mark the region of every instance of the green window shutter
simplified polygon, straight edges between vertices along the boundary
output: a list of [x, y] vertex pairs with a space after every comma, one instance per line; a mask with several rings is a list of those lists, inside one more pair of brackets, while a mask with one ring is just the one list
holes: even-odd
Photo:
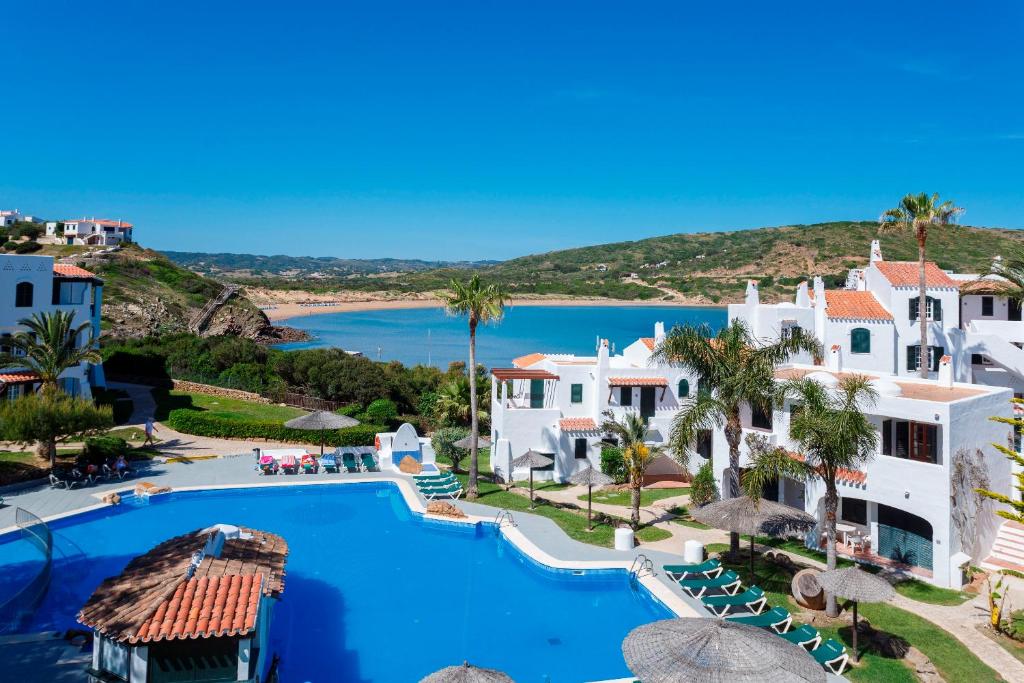
[[688, 397], [689, 393], [689, 383], [687, 379], [680, 379], [678, 385], [678, 394], [679, 398], [684, 398]]
[[906, 347], [906, 369], [909, 371], [914, 371], [918, 369], [918, 360], [920, 352], [920, 347], [911, 345]]
[[583, 399], [583, 384], [571, 384], [571, 403], [582, 403]]
[[910, 320], [918, 320], [919, 301], [920, 300], [916, 297], [909, 299], [909, 305], [908, 316]]
[[930, 351], [931, 370], [937, 372], [939, 369], [939, 364], [941, 359], [944, 354], [944, 347], [933, 346], [929, 347]]
[[620, 406], [632, 406], [632, 387], [620, 387]]
[[941, 300], [937, 298], [932, 298], [933, 310], [933, 315], [932, 320], [937, 321], [942, 321], [942, 311]]
[[870, 331], [866, 328], [856, 328], [851, 331], [851, 353], [866, 354], [870, 353]]

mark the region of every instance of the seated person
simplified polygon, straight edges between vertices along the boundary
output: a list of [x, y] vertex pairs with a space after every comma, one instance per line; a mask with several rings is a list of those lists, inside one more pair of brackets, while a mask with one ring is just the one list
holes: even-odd
[[116, 471], [120, 472], [125, 471], [131, 471], [128, 465], [124, 455], [123, 455], [119, 455], [115, 463], [115, 467]]

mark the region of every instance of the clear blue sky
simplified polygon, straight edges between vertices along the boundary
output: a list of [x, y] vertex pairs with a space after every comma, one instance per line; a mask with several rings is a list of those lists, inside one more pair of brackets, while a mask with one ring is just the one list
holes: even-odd
[[4, 2], [1, 8], [0, 208], [19, 208], [49, 217], [102, 216], [133, 221], [140, 242], [163, 249], [360, 257], [505, 258], [538, 251], [675, 232], [875, 217], [907, 191], [937, 191], [967, 207], [966, 223], [1024, 228], [1024, 5], [1018, 2], [693, 3], [683, 2], [323, 2]]

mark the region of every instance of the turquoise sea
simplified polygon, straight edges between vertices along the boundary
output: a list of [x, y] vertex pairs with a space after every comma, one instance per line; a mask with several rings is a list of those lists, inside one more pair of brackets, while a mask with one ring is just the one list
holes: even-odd
[[[676, 324], [708, 324], [715, 330], [726, 324], [726, 309], [720, 308], [664, 306], [634, 307], [599, 306], [522, 306], [509, 308], [500, 324], [481, 326], [478, 331], [478, 361], [488, 367], [507, 367], [513, 358], [534, 352], [594, 355], [597, 337], [609, 338], [617, 351], [639, 338], [653, 336], [654, 322], [663, 321], [667, 329]], [[396, 360], [408, 365], [429, 364], [443, 368], [451, 361], [466, 361], [468, 357], [468, 327], [465, 319], [447, 316], [442, 308], [428, 308], [319, 314], [288, 319], [277, 323], [305, 330], [314, 338], [310, 341], [284, 344], [278, 348], [295, 349], [333, 346], [360, 352], [371, 359]]]

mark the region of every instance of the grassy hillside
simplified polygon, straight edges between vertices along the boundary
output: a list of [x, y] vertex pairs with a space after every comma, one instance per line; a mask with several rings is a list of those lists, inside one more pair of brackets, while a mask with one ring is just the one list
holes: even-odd
[[[867, 264], [870, 241], [879, 236], [877, 222], [838, 222], [723, 232], [680, 234], [531, 255], [480, 269], [481, 276], [503, 283], [512, 293], [579, 295], [651, 300], [674, 299], [702, 303], [721, 303], [740, 300], [747, 279], [760, 280], [762, 299], [769, 300], [790, 296], [801, 279], [820, 274], [833, 286], [845, 281], [847, 269]], [[986, 272], [994, 255], [1005, 255], [1024, 245], [1024, 231], [967, 227], [931, 232], [927, 255], [943, 268], [966, 272]], [[443, 287], [449, 277], [465, 274], [447, 268], [395, 277], [385, 287], [394, 291], [425, 291]], [[881, 234], [883, 257], [889, 260], [917, 260], [917, 244], [909, 234]], [[379, 279], [352, 278], [334, 284], [344, 289], [383, 290]]]
[[474, 268], [493, 264], [497, 261], [463, 262], [450, 262], [387, 258], [373, 259], [353, 259], [307, 256], [297, 257], [281, 255], [266, 256], [246, 254], [164, 251], [165, 255], [175, 263], [200, 273], [238, 278], [262, 278], [267, 277], [331, 279], [352, 276], [372, 276], [385, 277], [399, 273], [418, 272], [443, 268]]

